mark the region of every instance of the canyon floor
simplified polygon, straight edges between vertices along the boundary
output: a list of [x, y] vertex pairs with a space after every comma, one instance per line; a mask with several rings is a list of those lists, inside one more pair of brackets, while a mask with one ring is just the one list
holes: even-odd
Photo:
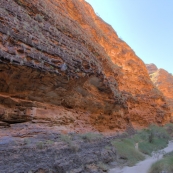
[[[168, 134], [164, 131], [162, 127], [154, 126], [144, 130], [138, 131], [129, 125], [125, 132], [117, 133], [100, 133], [96, 131], [94, 132], [79, 133], [75, 132], [67, 132], [67, 128], [54, 125], [45, 121], [39, 122], [31, 122], [11, 124], [11, 127], [4, 127], [0, 129], [0, 173], [102, 173], [106, 172], [115, 173], [135, 173], [142, 169], [143, 172], [146, 173], [152, 164], [157, 161], [157, 157], [150, 157], [146, 155], [140, 157], [133, 163], [133, 157], [135, 158], [148, 152], [145, 147], [143, 149], [142, 145], [145, 144], [150, 151], [155, 150], [158, 140], [158, 139], [163, 140], [166, 142], [165, 144], [161, 144], [159, 148], [164, 148], [167, 140], [165, 138], [169, 139]], [[146, 143], [146, 139], [151, 139], [145, 134], [150, 134], [149, 129], [150, 131], [153, 127], [154, 141], [150, 143]], [[170, 142], [168, 146], [164, 149], [167, 153], [173, 150], [173, 143]], [[172, 135], [173, 133], [172, 124], [163, 127]], [[140, 144], [139, 148], [141, 152], [135, 151], [135, 142], [139, 142]], [[119, 141], [122, 146], [124, 151], [114, 144]], [[128, 161], [132, 158], [132, 164]], [[126, 149], [125, 143], [128, 145]], [[130, 163], [131, 167], [127, 167]], [[133, 154], [130, 154], [131, 150]], [[139, 162], [140, 160], [144, 161]]]
[[143, 173], [148, 173], [149, 170], [153, 163], [157, 162], [159, 160], [163, 157], [163, 153], [166, 154], [164, 153], [168, 153], [172, 151], [173, 151], [173, 141], [170, 141], [167, 147], [162, 150], [158, 151], [158, 153], [156, 154], [153, 153], [152, 156], [148, 157], [144, 160], [135, 165], [136, 166], [130, 167], [127, 166], [123, 168], [115, 168], [110, 170], [109, 173], [140, 173], [138, 172]]
[[13, 124], [10, 128], [0, 128], [0, 173], [55, 173], [64, 173], [68, 172], [72, 173], [87, 172], [99, 173], [107, 171], [107, 167], [105, 164], [116, 166], [117, 163], [115, 161], [117, 156], [115, 148], [111, 146], [111, 141], [117, 138], [122, 138], [126, 136], [126, 134], [108, 136], [104, 136], [99, 133], [83, 133], [85, 134], [70, 133], [66, 134], [66, 132], [62, 133], [62, 128], [55, 126], [51, 126], [50, 124], [40, 123], [26, 123]]

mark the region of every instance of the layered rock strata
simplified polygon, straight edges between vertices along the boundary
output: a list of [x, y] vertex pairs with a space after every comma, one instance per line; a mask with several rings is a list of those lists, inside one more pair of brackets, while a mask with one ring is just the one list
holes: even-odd
[[171, 109], [172, 117], [173, 115], [173, 78], [172, 74], [163, 69], [159, 69], [153, 64], [148, 64], [146, 65], [151, 79], [155, 86], [162, 92], [165, 97], [167, 101], [169, 106]]
[[[54, 117], [58, 118], [59, 105], [71, 110], [81, 110], [87, 113], [89, 124], [99, 130], [104, 131], [110, 129], [125, 129], [127, 124], [131, 121], [134, 125], [145, 126], [152, 123], [157, 123], [161, 124], [169, 121], [170, 116], [169, 109], [162, 94], [155, 88], [150, 79], [144, 63], [137, 57], [132, 49], [123, 41], [119, 39], [115, 31], [99, 17], [94, 12], [91, 6], [83, 0], [63, 0], [59, 1], [49, 0], [35, 0], [31, 1], [27, 0], [1, 0], [0, 5], [0, 108], [0, 121], [10, 124], [34, 120], [35, 119], [48, 119], [54, 121]], [[45, 110], [52, 113], [46, 115]], [[86, 117], [80, 117], [85, 119]]]

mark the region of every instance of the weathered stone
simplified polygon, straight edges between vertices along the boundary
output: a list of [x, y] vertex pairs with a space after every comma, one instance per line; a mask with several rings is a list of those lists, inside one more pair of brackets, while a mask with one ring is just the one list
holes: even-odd
[[[1, 0], [0, 25], [0, 66], [0, 99], [0, 103], [5, 110], [5, 114], [0, 117], [0, 120], [12, 123], [28, 121], [39, 118], [60, 124], [67, 125], [75, 123], [76, 119], [61, 117], [57, 122], [57, 113], [60, 106], [73, 110], [80, 110], [89, 112], [88, 123], [85, 128], [91, 126], [100, 131], [107, 131], [121, 129], [126, 129], [127, 124], [131, 121], [134, 126], [147, 126], [148, 124], [155, 123], [161, 124], [169, 121], [170, 117], [169, 109], [166, 105], [164, 98], [153, 85], [151, 82], [144, 63], [138, 58], [130, 47], [125, 42], [118, 38], [116, 33], [111, 26], [106, 23], [99, 17], [94, 12], [91, 6], [83, 0], [64, 0], [60, 1], [22, 0]], [[54, 105], [54, 109], [58, 108], [54, 113], [46, 115], [45, 110], [52, 110], [50, 105]], [[84, 115], [81, 119], [85, 119]]]
[[0, 127], [10, 127], [10, 124], [9, 124], [5, 122], [0, 121]]
[[158, 69], [156, 65], [152, 63], [153, 64], [146, 64], [147, 69], [149, 73], [150, 74], [155, 73]]
[[163, 104], [162, 107], [167, 107], [169, 104], [169, 106], [171, 109], [172, 117], [173, 115], [173, 78], [172, 74], [171, 74], [165, 70], [163, 69], [159, 69], [153, 64], [148, 64], [146, 65], [148, 70], [148, 71], [150, 75], [150, 77], [155, 86], [161, 91], [166, 99], [166, 100], [168, 104], [167, 106], [167, 104]]

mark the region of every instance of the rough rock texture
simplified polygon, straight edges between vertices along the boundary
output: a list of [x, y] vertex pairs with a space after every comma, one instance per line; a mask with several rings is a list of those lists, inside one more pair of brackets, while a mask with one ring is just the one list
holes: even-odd
[[71, 116], [63, 117], [59, 116], [59, 112], [60, 106], [73, 110], [80, 110], [84, 112], [80, 117], [84, 122], [87, 113], [88, 125], [98, 130], [102, 131], [120, 129], [125, 129], [127, 124], [132, 121], [133, 125], [145, 126], [151, 123], [164, 123], [169, 121], [170, 116], [169, 109], [161, 93], [153, 86], [144, 63], [139, 59], [128, 45], [120, 39], [110, 25], [106, 24], [102, 19], [95, 14], [91, 6], [83, 0], [63, 0], [59, 1], [51, 0], [1, 0], [0, 3], [0, 101], [0, 121], [8, 123], [16, 123], [34, 120], [49, 120], [66, 124], [72, 124], [76, 121], [75, 116], [71, 119]]
[[34, 123], [26, 122], [28, 123], [16, 124], [11, 125], [11, 128], [7, 128], [1, 129], [0, 134], [0, 173], [66, 173], [101, 173], [106, 172], [104, 164], [116, 166], [117, 162], [122, 161], [122, 159], [118, 157], [116, 150], [111, 143], [114, 139], [126, 137], [126, 134], [123, 134], [114, 136], [104, 137], [97, 133], [95, 133], [93, 137], [89, 138], [86, 134], [82, 136], [78, 134], [73, 133], [67, 134], [60, 134], [55, 127], [50, 126], [39, 123]]
[[68, 173], [66, 172], [75, 173], [102, 173], [105, 165], [101, 165], [102, 170], [98, 167], [99, 162], [104, 163], [111, 163], [117, 157], [116, 152], [112, 147], [111, 142], [112, 138], [107, 137], [89, 142], [85, 141], [78, 133], [95, 132], [102, 132], [105, 134], [115, 133], [126, 129], [129, 134], [134, 132], [133, 126], [146, 126], [152, 123], [164, 124], [170, 120], [170, 111], [161, 92], [158, 91], [151, 81], [144, 63], [138, 58], [130, 47], [125, 42], [120, 39], [110, 25], [106, 24], [102, 19], [95, 14], [91, 6], [83, 0], [0, 0], [0, 129], [0, 173], [20, 172], [33, 173]]
[[162, 92], [165, 97], [167, 101], [169, 106], [170, 106], [172, 115], [173, 117], [173, 75], [165, 70], [163, 69], [159, 69], [153, 64], [148, 64], [146, 65], [148, 70], [148, 71], [150, 75], [150, 77], [155, 86]]
[[146, 64], [147, 69], [149, 74], [155, 73], [158, 69], [156, 65], [152, 63], [150, 64]]

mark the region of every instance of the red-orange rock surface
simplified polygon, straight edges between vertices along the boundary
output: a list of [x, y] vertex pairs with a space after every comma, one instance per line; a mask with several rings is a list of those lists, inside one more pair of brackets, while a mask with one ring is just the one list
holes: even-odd
[[42, 119], [61, 122], [64, 125], [74, 124], [77, 120], [76, 116], [68, 116], [62, 121], [59, 112], [62, 106], [66, 108], [70, 111], [79, 110], [83, 112], [79, 116], [82, 121], [86, 122], [86, 128], [90, 126], [102, 131], [109, 129], [124, 129], [129, 121], [138, 126], [145, 126], [151, 123], [163, 123], [169, 121], [170, 116], [169, 109], [162, 94], [155, 88], [150, 79], [144, 63], [138, 58], [130, 47], [123, 41], [119, 39], [115, 31], [99, 17], [95, 14], [91, 6], [83, 0], [32, 0], [1, 0], [0, 5], [0, 106], [0, 121], [10, 123], [15, 123], [34, 120], [32, 119]]
[[146, 65], [149, 75], [156, 72], [158, 69], [156, 65], [152, 63], [150, 64], [146, 64]]
[[[171, 109], [171, 112], [173, 116], [173, 78], [172, 74], [167, 72], [167, 71], [163, 69], [159, 69], [153, 64], [148, 64], [146, 65], [148, 70], [148, 71], [150, 75], [150, 77], [155, 86], [162, 92], [166, 99]], [[152, 68], [155, 67], [157, 68]]]

